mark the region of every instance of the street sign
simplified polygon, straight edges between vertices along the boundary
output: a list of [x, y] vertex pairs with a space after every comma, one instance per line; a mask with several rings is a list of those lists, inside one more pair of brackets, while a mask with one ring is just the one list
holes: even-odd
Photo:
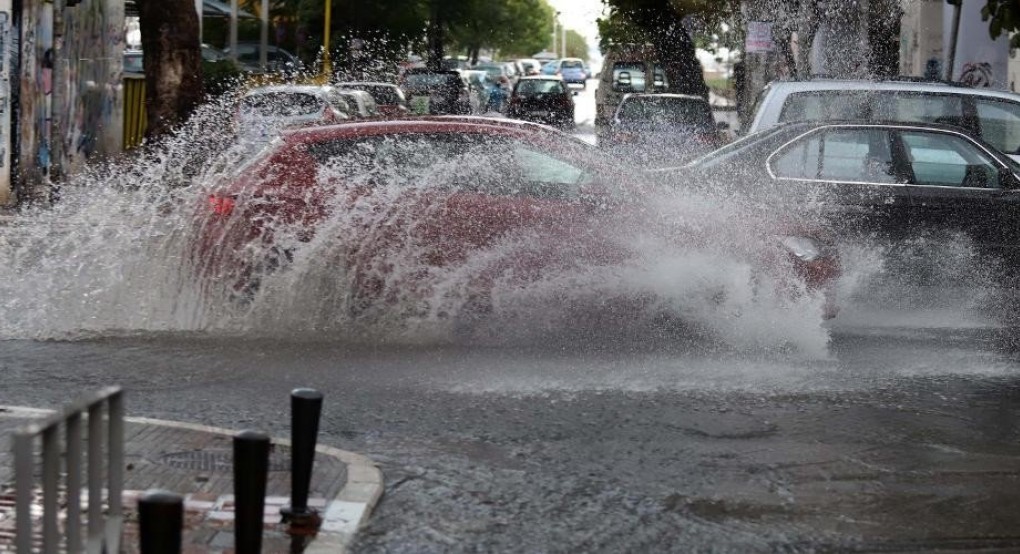
[[753, 22], [748, 22], [745, 46], [745, 52], [750, 53], [766, 53], [774, 50], [774, 45], [772, 33], [772, 24], [767, 22]]

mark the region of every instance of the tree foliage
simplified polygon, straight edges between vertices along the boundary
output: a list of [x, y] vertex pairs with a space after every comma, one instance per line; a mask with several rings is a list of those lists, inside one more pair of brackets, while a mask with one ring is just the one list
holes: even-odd
[[566, 50], [565, 57], [579, 58], [585, 60], [589, 59], [589, 47], [587, 42], [583, 35], [569, 28], [566, 32]]
[[[982, 9], [982, 19], [989, 22], [989, 32], [992, 39], [997, 39], [1004, 33], [1012, 33], [1011, 47], [1016, 48], [1020, 47], [1020, 3], [1016, 0], [986, 0], [986, 4]], [[960, 6], [962, 0], [946, 0], [949, 4]]]

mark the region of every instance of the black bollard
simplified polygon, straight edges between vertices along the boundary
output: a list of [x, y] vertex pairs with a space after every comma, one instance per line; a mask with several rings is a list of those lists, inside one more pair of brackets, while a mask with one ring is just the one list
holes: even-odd
[[308, 500], [319, 424], [323, 400], [322, 392], [312, 389], [303, 388], [292, 390], [291, 397], [292, 419], [291, 417], [292, 453], [291, 468], [292, 478], [291, 505], [281, 510], [284, 522], [289, 522], [292, 526], [307, 527], [318, 521], [318, 516], [315, 511], [308, 508]]
[[267, 482], [270, 440], [265, 434], [248, 430], [235, 435], [233, 441], [233, 461], [235, 508], [235, 551], [239, 554], [257, 554], [261, 552], [265, 498]]
[[180, 554], [182, 547], [183, 517], [183, 496], [162, 490], [150, 490], [140, 497], [138, 503], [139, 532], [140, 550], [141, 554]]

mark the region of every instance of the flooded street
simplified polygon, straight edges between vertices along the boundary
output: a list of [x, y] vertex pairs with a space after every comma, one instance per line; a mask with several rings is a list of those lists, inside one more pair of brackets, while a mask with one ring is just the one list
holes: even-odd
[[287, 390], [301, 386], [319, 387], [327, 396], [322, 432], [325, 443], [364, 452], [380, 462], [386, 478], [386, 495], [356, 551], [567, 550], [639, 550], [673, 544], [676, 551], [874, 550], [931, 551], [934, 547], [1020, 546], [1016, 532], [1020, 462], [1017, 421], [1020, 369], [1012, 329], [867, 329], [834, 330], [830, 356], [824, 359], [687, 352], [653, 340], [593, 351], [564, 345], [513, 349], [427, 346], [386, 347], [182, 336], [157, 336], [69, 342], [5, 341], [0, 356], [4, 380], [0, 403], [55, 407], [77, 392], [116, 382], [128, 388], [130, 414], [286, 433]]
[[[348, 274], [345, 242], [296, 238], [304, 250], [271, 250], [278, 264], [238, 296], [207, 291], [196, 256], [202, 249], [190, 208], [206, 205], [205, 191], [147, 191], [122, 185], [114, 171], [113, 186], [68, 191], [52, 212], [17, 216], [0, 236], [0, 404], [55, 408], [82, 393], [115, 383], [126, 388], [130, 415], [200, 423], [232, 429], [259, 428], [279, 437], [289, 432], [288, 391], [313, 386], [326, 394], [322, 442], [369, 455], [385, 475], [386, 494], [355, 546], [355, 552], [764, 552], [1017, 550], [1020, 546], [1020, 403], [1020, 339], [1008, 315], [1010, 294], [989, 286], [984, 269], [965, 242], [931, 240], [926, 262], [886, 260], [884, 246], [839, 243], [842, 268], [835, 289], [839, 317], [823, 318], [826, 299], [817, 290], [784, 288], [787, 266], [755, 266], [743, 253], [761, 247], [743, 213], [716, 197], [655, 191], [642, 225], [620, 228], [627, 264], [593, 263], [569, 242], [548, 249], [568, 260], [527, 285], [488, 276], [501, 263], [535, 256], [531, 235], [495, 242], [480, 253], [424, 272], [414, 262], [436, 254], [427, 244], [384, 244], [377, 257], [388, 264], [377, 286], [417, 292], [397, 297], [358, 312], [352, 300], [359, 277]], [[408, 211], [380, 220], [378, 205], [369, 204], [358, 220], [335, 216], [322, 225], [346, 239], [370, 223], [396, 228], [420, 214]], [[707, 234], [675, 245], [648, 231], [656, 220], [692, 222]], [[593, 86], [578, 96], [577, 136], [592, 142]], [[171, 152], [147, 175], [167, 181], [180, 164]], [[476, 312], [478, 277], [484, 278], [491, 312]]]

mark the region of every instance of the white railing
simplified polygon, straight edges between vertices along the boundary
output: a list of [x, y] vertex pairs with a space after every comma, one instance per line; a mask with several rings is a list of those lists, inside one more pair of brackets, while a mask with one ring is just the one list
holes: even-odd
[[[35, 492], [34, 479], [36, 438], [41, 436], [42, 479], [42, 553], [48, 554], [61, 552], [97, 554], [119, 552], [123, 519], [122, 499], [124, 471], [124, 395], [120, 387], [109, 387], [69, 405], [39, 422], [30, 424], [15, 432], [13, 439], [16, 487], [16, 554], [29, 554], [33, 552], [33, 530], [32, 507]], [[87, 537], [83, 549], [82, 534], [82, 504], [83, 420], [87, 422], [87, 499]], [[60, 519], [59, 486], [62, 453], [65, 454], [66, 521], [62, 541], [59, 523]], [[104, 518], [103, 507], [104, 488], [108, 510]], [[61, 444], [60, 430], [64, 429], [64, 449]]]

